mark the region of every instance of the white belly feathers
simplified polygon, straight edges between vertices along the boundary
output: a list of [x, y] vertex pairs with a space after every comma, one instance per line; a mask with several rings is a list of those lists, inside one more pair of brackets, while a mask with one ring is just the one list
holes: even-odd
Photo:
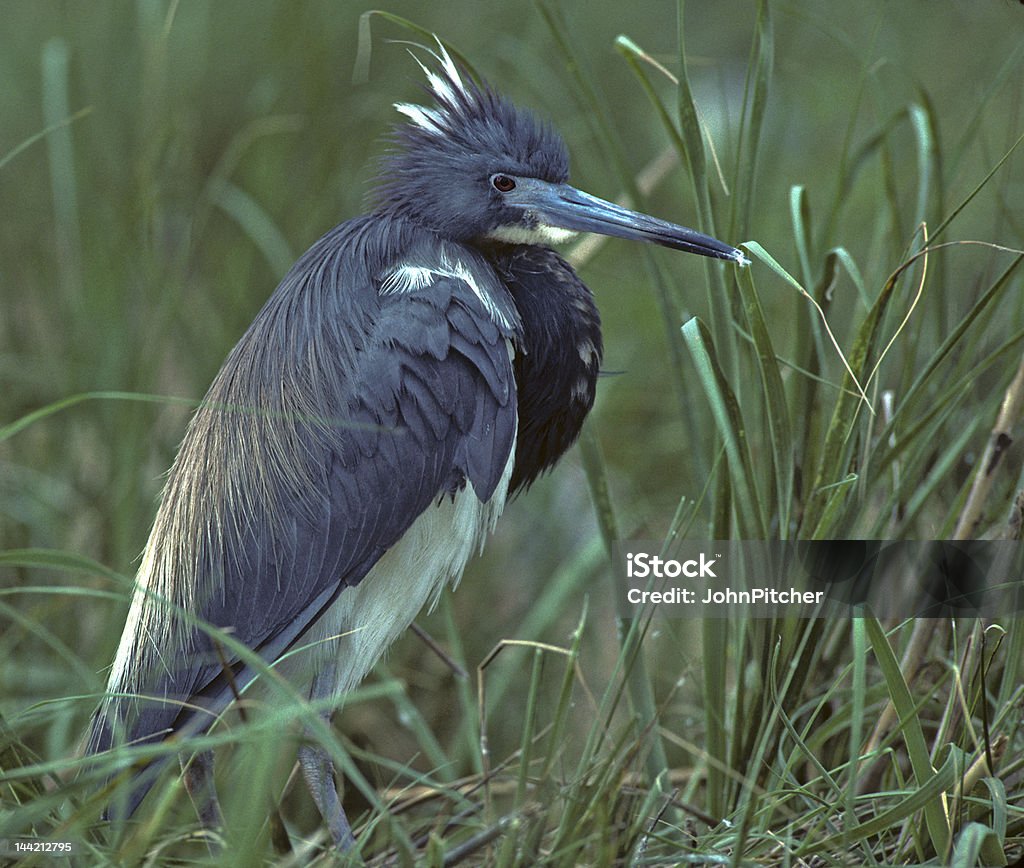
[[[306, 633], [299, 646], [310, 644], [315, 668], [319, 669], [331, 657], [337, 660], [335, 695], [339, 697], [358, 684], [385, 650], [410, 624], [425, 604], [435, 605], [443, 587], [458, 582], [469, 559], [481, 550], [504, 507], [515, 456], [514, 442], [501, 479], [489, 503], [481, 503], [470, 481], [452, 497], [446, 496], [425, 510], [396, 544], [389, 549], [356, 587], [344, 589], [331, 607]], [[307, 657], [306, 650], [296, 656]]]

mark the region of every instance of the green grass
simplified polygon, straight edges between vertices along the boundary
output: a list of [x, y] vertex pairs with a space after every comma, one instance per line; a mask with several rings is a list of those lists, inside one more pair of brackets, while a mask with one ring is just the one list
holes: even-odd
[[[747, 246], [753, 265], [745, 271], [660, 250], [585, 242], [567, 252], [596, 293], [605, 324], [608, 375], [579, 450], [507, 512], [485, 555], [423, 624], [470, 675], [463, 679], [409, 635], [327, 727], [315, 729], [342, 767], [364, 858], [391, 864], [1002, 865], [1024, 850], [1024, 624], [1010, 616], [991, 623], [761, 620], [646, 622], [629, 619], [608, 553], [616, 539], [1021, 538], [1021, 450], [993, 450], [1002, 434], [1019, 440], [1024, 393], [1020, 207], [1024, 12], [1016, 4], [746, 3], [717, 15], [696, 4], [460, 3], [408, 14], [457, 48], [483, 76], [560, 127], [573, 153], [576, 184]], [[104, 766], [76, 753], [123, 623], [135, 560], [144, 543], [160, 484], [193, 405], [290, 260], [338, 220], [359, 212], [393, 102], [417, 98], [418, 69], [389, 39], [421, 36], [352, 2], [179, 4], [142, 0], [133, 6], [8, 3], [0, 43], [0, 709], [0, 834], [74, 840], [80, 864], [178, 864], [207, 858], [180, 781], [167, 774], [135, 822], [119, 831], [98, 822]], [[268, 672], [266, 691], [200, 741], [218, 749], [227, 848], [217, 864], [332, 864], [312, 806], [292, 774], [297, 734], [315, 710]]]

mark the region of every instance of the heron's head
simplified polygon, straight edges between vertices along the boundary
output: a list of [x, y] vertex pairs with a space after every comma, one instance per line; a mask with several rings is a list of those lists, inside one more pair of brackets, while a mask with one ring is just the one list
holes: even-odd
[[584, 231], [645, 241], [746, 265], [743, 252], [698, 232], [614, 205], [568, 185], [568, 154], [559, 133], [482, 84], [477, 84], [461, 71], [439, 43], [435, 70], [423, 67], [434, 106], [399, 103], [395, 107], [409, 119], [395, 131], [396, 150], [385, 160], [380, 178], [381, 207], [407, 217], [454, 240], [465, 242], [489, 240], [520, 244], [553, 244]]
[[395, 151], [384, 161], [379, 183], [385, 204], [455, 240], [466, 241], [484, 238], [505, 225], [520, 226], [525, 215], [509, 208], [505, 200], [507, 178], [535, 178], [551, 184], [563, 184], [568, 176], [568, 153], [559, 134], [485, 85], [472, 82], [439, 44], [439, 53], [430, 52], [437, 62], [436, 71], [424, 67], [428, 92], [435, 104], [430, 107], [401, 102], [395, 107], [409, 119], [395, 130]]

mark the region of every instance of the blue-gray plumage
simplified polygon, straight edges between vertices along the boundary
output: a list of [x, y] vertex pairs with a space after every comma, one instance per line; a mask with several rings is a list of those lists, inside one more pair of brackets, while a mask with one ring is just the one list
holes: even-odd
[[[590, 292], [568, 264], [548, 246], [580, 230], [638, 239], [745, 265], [742, 252], [699, 233], [606, 203], [567, 185], [568, 156], [558, 135], [487, 88], [469, 81], [441, 48], [427, 77], [434, 107], [398, 105], [409, 121], [396, 134], [396, 150], [384, 161], [376, 210], [330, 230], [297, 261], [228, 357], [191, 422], [171, 472], [138, 575], [137, 586], [103, 703], [94, 719], [89, 749], [97, 753], [123, 741], [135, 744], [202, 733], [254, 677], [250, 667], [215, 645], [194, 618], [225, 629], [269, 663], [308, 642], [313, 650], [297, 654], [315, 697], [340, 696], [359, 682], [389, 644], [446, 584], [455, 583], [494, 525], [508, 497], [527, 487], [572, 445], [593, 402], [602, 350], [599, 317]], [[326, 751], [304, 744], [299, 756], [307, 781], [339, 847], [353, 843]], [[130, 816], [152, 782], [152, 772], [140, 774], [120, 813]], [[197, 788], [210, 764], [202, 757], [186, 779]]]

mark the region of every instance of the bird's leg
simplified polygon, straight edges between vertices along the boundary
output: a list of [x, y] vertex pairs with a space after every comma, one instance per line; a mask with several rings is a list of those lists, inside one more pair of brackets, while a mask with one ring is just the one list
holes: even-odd
[[[319, 742], [311, 740], [300, 745], [298, 752], [299, 761], [309, 790], [339, 850], [347, 850], [354, 846], [355, 840], [337, 790], [334, 764], [329, 753]], [[309, 699], [316, 701], [335, 694], [335, 665], [329, 664], [314, 677]], [[318, 713], [329, 726], [333, 711], [325, 710]]]
[[[202, 826], [209, 834], [223, 827], [223, 821], [214, 781], [213, 771], [214, 757], [212, 751], [205, 751], [196, 754], [188, 760], [182, 757], [181, 762], [184, 784]], [[215, 844], [215, 838], [208, 834], [207, 841], [212, 854], [217, 855], [219, 848]]]

